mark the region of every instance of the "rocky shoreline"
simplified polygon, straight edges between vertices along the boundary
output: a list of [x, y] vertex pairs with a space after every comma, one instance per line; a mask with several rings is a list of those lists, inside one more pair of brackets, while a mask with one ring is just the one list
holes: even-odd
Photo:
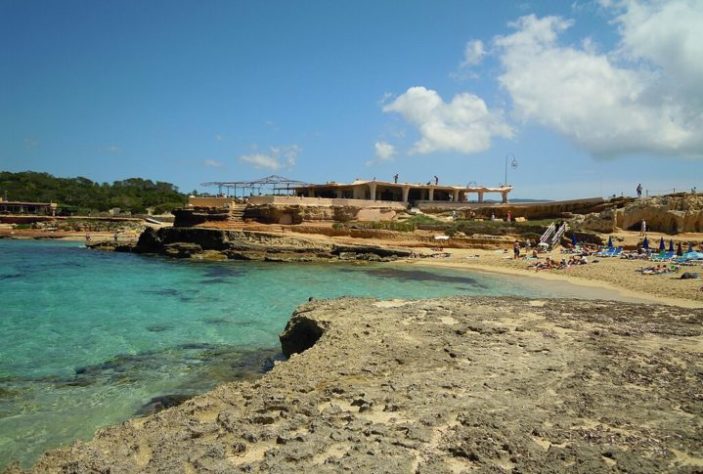
[[[291, 357], [256, 381], [229, 383], [171, 409], [97, 432], [94, 440], [47, 453], [29, 472], [406, 472], [429, 473], [458, 472], [699, 472], [703, 467], [703, 403], [702, 380], [703, 314], [702, 310], [599, 301], [456, 297], [416, 301], [381, 301], [351, 298], [311, 302], [298, 308], [281, 337], [282, 350]], [[7, 473], [23, 472], [15, 465]]]
[[147, 228], [140, 236], [136, 244], [105, 241], [88, 245], [92, 249], [147, 254], [157, 254], [169, 257], [214, 260], [241, 260], [283, 262], [310, 262], [339, 260], [344, 261], [362, 260], [367, 261], [392, 261], [413, 256], [412, 250], [392, 248], [378, 245], [342, 245], [277, 233], [245, 230], [225, 230], [202, 228], [169, 227], [158, 229]]

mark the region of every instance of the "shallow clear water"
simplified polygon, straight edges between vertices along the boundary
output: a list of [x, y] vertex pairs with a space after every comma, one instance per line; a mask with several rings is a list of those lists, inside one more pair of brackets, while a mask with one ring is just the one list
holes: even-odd
[[544, 289], [528, 280], [449, 270], [433, 270], [384, 265], [350, 265], [282, 264], [239, 262], [191, 262], [87, 250], [79, 243], [0, 240], [0, 468], [16, 458], [27, 466], [45, 450], [91, 436], [96, 428], [122, 421], [137, 413], [151, 398], [160, 395], [201, 393], [219, 383], [259, 371], [278, 353], [278, 336], [295, 307], [311, 297], [322, 298], [350, 295], [386, 298], [418, 298], [451, 295], [575, 296], [573, 291]]

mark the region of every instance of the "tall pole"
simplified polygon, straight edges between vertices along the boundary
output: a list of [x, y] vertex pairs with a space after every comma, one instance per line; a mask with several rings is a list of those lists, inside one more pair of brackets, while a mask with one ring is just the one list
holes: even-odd
[[518, 163], [513, 153], [508, 153], [505, 157], [505, 165], [504, 186], [507, 187], [508, 185], [508, 162], [510, 158], [512, 158], [511, 162], [511, 166], [514, 170], [518, 167]]

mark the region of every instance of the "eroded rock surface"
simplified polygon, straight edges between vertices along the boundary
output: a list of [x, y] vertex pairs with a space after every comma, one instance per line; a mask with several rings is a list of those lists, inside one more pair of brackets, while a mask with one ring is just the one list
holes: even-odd
[[256, 382], [231, 383], [161, 413], [100, 431], [92, 441], [47, 454], [32, 472], [172, 472], [300, 472], [323, 473], [343, 472], [442, 473], [465, 472], [700, 472], [703, 467], [703, 310], [597, 301], [543, 300], [480, 297], [408, 301], [380, 301], [361, 299], [314, 301], [298, 308], [281, 338], [286, 352], [293, 355]]
[[339, 245], [302, 238], [295, 236], [265, 232], [242, 230], [224, 230], [201, 228], [185, 228], [173, 227], [156, 230], [147, 228], [141, 235], [135, 247], [130, 250], [140, 253], [155, 253], [178, 258], [247, 260], [281, 262], [304, 262], [338, 260], [390, 261], [411, 256], [413, 251], [402, 249], [396, 249], [371, 245]]

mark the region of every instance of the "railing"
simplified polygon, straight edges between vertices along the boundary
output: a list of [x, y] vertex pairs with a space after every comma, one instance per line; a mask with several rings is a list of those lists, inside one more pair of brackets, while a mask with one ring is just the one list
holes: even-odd
[[565, 232], [568, 228], [568, 226], [566, 222], [564, 222], [556, 232], [552, 238], [551, 241], [550, 246], [553, 247], [557, 245], [560, 241]]
[[556, 231], [556, 227], [555, 223], [552, 223], [543, 234], [540, 238], [540, 243], [546, 243]]

